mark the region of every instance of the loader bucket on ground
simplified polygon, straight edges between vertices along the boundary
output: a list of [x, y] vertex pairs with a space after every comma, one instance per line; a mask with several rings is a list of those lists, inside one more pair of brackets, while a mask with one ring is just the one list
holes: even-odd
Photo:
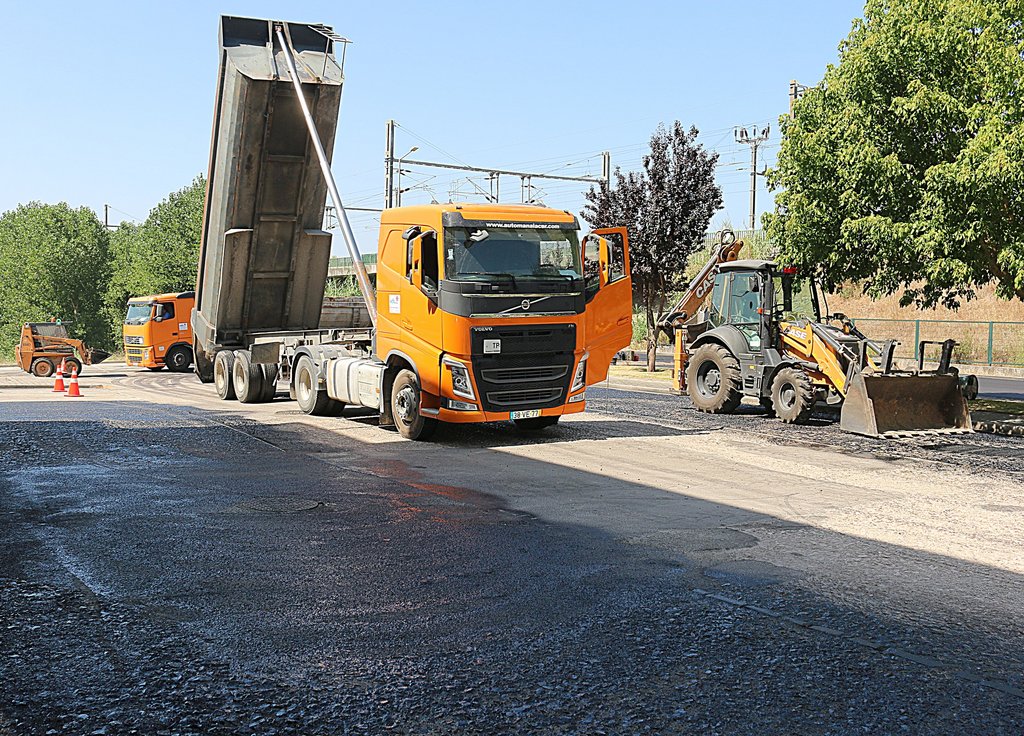
[[960, 390], [956, 376], [951, 374], [898, 374], [872, 375], [858, 374], [850, 384], [841, 412], [840, 425], [843, 430], [869, 436], [894, 436], [919, 433], [968, 432], [971, 428], [970, 414], [965, 400]]
[[111, 353], [97, 349], [91, 349], [89, 352], [89, 364], [97, 364], [102, 362], [111, 356]]

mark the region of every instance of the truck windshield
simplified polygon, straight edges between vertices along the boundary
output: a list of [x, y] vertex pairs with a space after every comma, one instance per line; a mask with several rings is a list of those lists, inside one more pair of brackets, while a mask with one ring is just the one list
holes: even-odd
[[579, 240], [575, 231], [557, 229], [488, 227], [484, 228], [448, 228], [445, 232], [445, 278], [454, 281], [479, 281], [492, 282], [514, 292], [520, 292], [535, 289], [540, 285], [561, 284], [564, 291], [580, 291], [582, 278]]
[[148, 303], [144, 304], [135, 304], [129, 303], [127, 313], [125, 319], [124, 324], [129, 325], [137, 325], [142, 324], [148, 321], [150, 317], [152, 309], [152, 305]]

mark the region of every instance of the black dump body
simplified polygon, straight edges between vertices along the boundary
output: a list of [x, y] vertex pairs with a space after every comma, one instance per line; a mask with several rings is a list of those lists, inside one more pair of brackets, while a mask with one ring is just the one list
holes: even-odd
[[281, 24], [293, 47], [303, 89], [328, 157], [332, 154], [344, 77], [333, 53], [338, 36], [324, 26], [224, 16], [221, 20], [220, 41], [221, 54], [193, 322], [199, 375], [219, 348], [247, 346], [253, 335], [261, 332], [314, 330], [319, 326], [332, 238], [322, 227], [327, 188], [282, 54], [273, 30]]

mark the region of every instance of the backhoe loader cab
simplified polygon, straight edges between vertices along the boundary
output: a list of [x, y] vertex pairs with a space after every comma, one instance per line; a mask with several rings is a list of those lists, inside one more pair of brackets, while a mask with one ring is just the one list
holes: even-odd
[[955, 369], [948, 366], [953, 344], [948, 340], [938, 371], [902, 371], [893, 367], [894, 341], [878, 343], [866, 338], [844, 314], [822, 315], [820, 294], [813, 280], [766, 260], [740, 260], [719, 264], [704, 320], [685, 326], [689, 344], [677, 339], [678, 387], [688, 393], [697, 409], [711, 413], [732, 413], [746, 396], [757, 398], [762, 406], [787, 423], [806, 423], [818, 400], [842, 406], [841, 427], [852, 432], [874, 436], [943, 431], [970, 431], [970, 419]]

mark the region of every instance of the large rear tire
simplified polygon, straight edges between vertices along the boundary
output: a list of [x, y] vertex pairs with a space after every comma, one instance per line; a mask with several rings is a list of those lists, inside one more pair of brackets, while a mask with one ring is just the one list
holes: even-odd
[[262, 402], [271, 402], [275, 398], [277, 391], [277, 384], [279, 373], [279, 366], [276, 364], [259, 364], [263, 374], [263, 386], [264, 388]]
[[797, 368], [782, 368], [776, 375], [772, 384], [772, 403], [779, 419], [786, 423], [795, 424], [806, 424], [812, 413], [815, 401], [815, 390], [812, 382], [805, 372]]
[[83, 367], [81, 361], [73, 357], [64, 359], [65, 366], [64, 375], [65, 377], [70, 376], [73, 370], [76, 369], [79, 376], [83, 373]]
[[295, 391], [296, 400], [301, 410], [308, 415], [317, 416], [339, 416], [345, 407], [345, 403], [330, 398], [326, 389], [319, 386], [318, 374], [313, 360], [308, 355], [301, 355], [296, 363], [294, 371]]
[[438, 420], [423, 416], [420, 410], [420, 388], [415, 373], [407, 369], [401, 369], [397, 375], [392, 386], [391, 403], [392, 414], [397, 429], [400, 435], [407, 439], [424, 441], [430, 439], [437, 429]]
[[262, 400], [264, 388], [263, 373], [258, 364], [252, 364], [251, 355], [248, 350], [236, 350], [232, 373], [232, 381], [237, 399], [242, 403], [258, 403]]
[[213, 364], [213, 379], [218, 396], [223, 400], [232, 400], [236, 398], [232, 376], [234, 361], [234, 352], [230, 350], [222, 350], [217, 352]]
[[724, 346], [709, 343], [698, 347], [688, 362], [687, 373], [687, 387], [689, 395], [694, 405], [699, 411], [716, 414], [728, 414], [734, 412], [742, 400], [742, 377], [738, 360]]

